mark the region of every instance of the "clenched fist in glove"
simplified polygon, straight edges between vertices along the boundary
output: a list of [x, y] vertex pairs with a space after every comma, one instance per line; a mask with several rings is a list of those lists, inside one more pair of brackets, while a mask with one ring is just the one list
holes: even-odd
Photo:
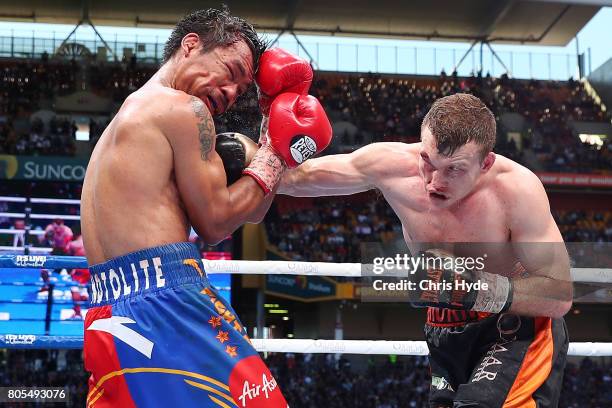
[[415, 290], [410, 291], [410, 300], [413, 306], [420, 307], [427, 306], [454, 309], [470, 310], [480, 312], [498, 313], [507, 311], [511, 306], [513, 294], [512, 282], [506, 277], [473, 268], [467, 268], [459, 262], [460, 258], [456, 258], [447, 252], [436, 249], [431, 249], [420, 253], [421, 261], [409, 280], [415, 282]]
[[288, 92], [303, 95], [307, 95], [313, 79], [313, 72], [309, 62], [280, 48], [273, 48], [264, 52], [260, 58], [259, 63], [259, 68], [256, 75], [256, 81], [259, 92], [259, 99], [260, 109], [265, 117], [269, 114], [270, 107], [275, 97], [282, 93]]
[[327, 147], [331, 141], [332, 135], [331, 125], [323, 108], [318, 100], [313, 96], [294, 93], [283, 93], [276, 97], [270, 107], [268, 138], [261, 146], [251, 163], [243, 172], [254, 178], [262, 188], [267, 195], [279, 181], [286, 167], [293, 168]]

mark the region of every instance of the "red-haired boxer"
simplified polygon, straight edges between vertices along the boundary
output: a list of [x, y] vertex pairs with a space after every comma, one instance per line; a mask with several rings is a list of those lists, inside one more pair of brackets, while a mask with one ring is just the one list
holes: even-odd
[[[215, 129], [212, 116], [225, 112], [250, 85], [264, 47], [251, 25], [225, 11], [211, 10], [194, 12], [180, 21], [171, 34], [164, 51], [164, 63], [155, 75], [140, 89], [129, 96], [96, 145], [86, 173], [81, 200], [82, 232], [91, 274], [92, 291], [91, 308], [86, 315], [84, 347], [85, 368], [91, 372], [88, 407], [286, 407], [286, 402], [274, 378], [250, 343], [242, 324], [229, 304], [210, 287], [196, 245], [187, 242], [190, 224], [207, 243], [219, 242], [245, 222], [259, 222], [269, 207], [277, 184], [286, 167], [292, 167], [326, 147], [331, 139], [331, 126], [317, 99], [302, 93], [288, 92], [294, 79], [290, 75], [270, 104], [269, 129], [259, 148], [244, 171], [245, 175], [228, 186], [224, 165], [216, 149]], [[288, 64], [277, 64], [266, 72], [280, 76]]]
[[[493, 114], [478, 98], [463, 93], [438, 99], [423, 120], [420, 143], [373, 143], [350, 154], [321, 157], [285, 174], [278, 192], [298, 196], [344, 195], [378, 188], [402, 222], [405, 241], [418, 262], [449, 258], [450, 264], [414, 269], [419, 284], [432, 282], [439, 284], [410, 291], [410, 299], [430, 307], [425, 332], [430, 351], [432, 375], [430, 407], [441, 407], [557, 407], [568, 344], [563, 316], [572, 305], [572, 289], [568, 257], [559, 231], [550, 212], [547, 196], [539, 179], [528, 169], [491, 151], [495, 145], [496, 123]], [[474, 264], [486, 256], [485, 271], [472, 266], [458, 270], [458, 259], [430, 251], [419, 253], [428, 246], [419, 243], [429, 243], [435, 247], [454, 242], [454, 257], [471, 257]], [[461, 290], [466, 286], [454, 286], [459, 281], [488, 283], [488, 290]]]

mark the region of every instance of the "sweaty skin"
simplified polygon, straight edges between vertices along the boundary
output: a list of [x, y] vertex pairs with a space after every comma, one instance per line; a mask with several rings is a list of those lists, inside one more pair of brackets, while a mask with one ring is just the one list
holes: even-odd
[[520, 315], [560, 317], [567, 313], [572, 303], [572, 288], [568, 258], [561, 235], [550, 212], [549, 202], [540, 180], [530, 170], [502, 156], [489, 153], [483, 162], [479, 158], [479, 147], [471, 142], [457, 150], [450, 158], [438, 153], [430, 129], [424, 128], [421, 143], [373, 143], [350, 154], [332, 155], [310, 160], [298, 168], [285, 173], [277, 193], [295, 196], [318, 196], [347, 195], [378, 188], [402, 222], [404, 239], [411, 250], [419, 250], [415, 243], [502, 243], [509, 242], [514, 249], [511, 257], [498, 246], [467, 246], [456, 256], [480, 256], [484, 248], [488, 255], [486, 267], [488, 271], [516, 278], [515, 265], [518, 259], [529, 276], [514, 280], [514, 297], [510, 311]]
[[187, 34], [176, 54], [141, 88], [128, 97], [101, 137], [92, 154], [85, 177], [81, 201], [82, 234], [89, 264], [96, 264], [137, 250], [170, 243], [188, 241], [190, 224], [207, 243], [215, 243], [225, 238], [245, 222], [260, 222], [271, 203], [273, 194], [265, 198], [262, 190], [251, 177], [243, 177], [227, 188], [223, 163], [215, 150], [215, 128], [211, 114], [224, 113], [253, 81], [252, 53], [244, 40], [203, 53], [197, 34]]

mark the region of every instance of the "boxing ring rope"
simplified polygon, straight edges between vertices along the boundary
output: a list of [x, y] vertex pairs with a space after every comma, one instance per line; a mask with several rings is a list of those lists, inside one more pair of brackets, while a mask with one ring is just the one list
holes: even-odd
[[[35, 203], [58, 204], [69, 204], [80, 205], [80, 200], [76, 199], [66, 199], [44, 198], [31, 198], [29, 201], [31, 203]], [[22, 197], [0, 196], [0, 201], [11, 202], [26, 203], [28, 200], [26, 198]]]
[[[0, 228], [0, 233], [11, 234], [18, 234], [25, 233], [26, 229], [12, 229]], [[30, 235], [45, 235], [44, 231], [40, 230], [30, 230]]]
[[[287, 339], [252, 339], [255, 349], [260, 352], [365, 354], [428, 355], [428, 350], [425, 341], [350, 340]], [[233, 274], [272, 274], [361, 277], [363, 264], [357, 263], [330, 263], [314, 262], [207, 260], [203, 259], [208, 274], [228, 273]], [[0, 255], [0, 268], [27, 268], [68, 269], [87, 268], [87, 260], [83, 257], [28, 255]], [[21, 348], [82, 348], [82, 336], [48, 336], [8, 334], [0, 336], [0, 347]], [[572, 342], [569, 346], [569, 356], [612, 356], [612, 343], [596, 342]], [[587, 282], [609, 282], [612, 275], [612, 269], [577, 268], [572, 270], [572, 275], [585, 278]]]
[[[31, 253], [32, 252], [44, 253], [48, 253], [52, 252], [52, 248], [46, 247], [33, 247], [31, 246], [27, 248]], [[21, 246], [0, 246], [0, 250], [5, 251], [24, 251], [27, 247]]]
[[[352, 277], [357, 278], [362, 277], [363, 264], [357, 263], [296, 262], [276, 261], [245, 261], [235, 260], [229, 261], [203, 260], [207, 273], [214, 273], [217, 269], [220, 273], [243, 274], [285, 274], [316, 275], [340, 277]], [[606, 283], [612, 282], [612, 269], [598, 268], [571, 268], [573, 282]], [[80, 200], [76, 199], [30, 198], [29, 203], [80, 205]], [[66, 220], [80, 220], [80, 215], [37, 214], [29, 213], [30, 219], [53, 219], [60, 218]], [[0, 201], [26, 203], [28, 199], [21, 197], [0, 196]], [[21, 213], [0, 212], [0, 217], [15, 218], [24, 218], [27, 214]], [[47, 253], [51, 252], [53, 248], [28, 246], [27, 249], [32, 252]], [[26, 229], [0, 229], [0, 233], [17, 235], [25, 233]], [[25, 247], [0, 246], [0, 250], [8, 251], [25, 250]], [[44, 231], [28, 229], [28, 234], [33, 235], [44, 235]], [[71, 257], [55, 257], [72, 263]], [[86, 265], [72, 268], [88, 268]]]
[[[52, 220], [58, 218], [65, 220], [80, 220], [80, 215], [70, 215], [48, 214], [31, 214], [28, 216], [32, 219], [48, 219]], [[13, 218], [25, 218], [26, 214], [24, 213], [0, 212], [0, 217]]]
[[[360, 278], [364, 276], [362, 270], [370, 265], [358, 263], [342, 263], [283, 261], [258, 261], [236, 260], [212, 260], [202, 259], [207, 274], [273, 275], [297, 275], [347, 277]], [[44, 259], [29, 260], [26, 255], [0, 255], [0, 268], [29, 267], [38, 267], [48, 269], [68, 269], [89, 268], [85, 257], [60, 256], [48, 256]], [[576, 282], [603, 283], [612, 283], [612, 268], [571, 268], [572, 279]], [[39, 265], [43, 262], [44, 266]]]
[[[425, 341], [400, 341], [378, 340], [332, 340], [310, 339], [250, 339], [254, 347], [258, 352], [269, 352], [307, 354], [329, 353], [336, 354], [395, 355], [428, 356], [429, 352]], [[47, 336], [25, 335], [0, 335], [0, 348], [46, 348], [79, 349], [83, 347], [82, 337], [76, 336]], [[612, 343], [580, 342], [571, 342], [569, 346], [568, 355], [573, 356], [599, 357], [612, 355]]]

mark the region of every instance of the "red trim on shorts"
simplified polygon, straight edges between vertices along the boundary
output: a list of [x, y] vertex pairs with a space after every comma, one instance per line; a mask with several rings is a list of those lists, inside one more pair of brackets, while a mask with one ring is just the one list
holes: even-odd
[[436, 327], [453, 327], [462, 326], [468, 323], [482, 320], [492, 315], [489, 313], [441, 308], [429, 307], [427, 311], [427, 324]]
[[[84, 338], [84, 360], [85, 370], [91, 373], [89, 380], [89, 389], [87, 399], [87, 408], [117, 408], [117, 401], [121, 401], [121, 407], [131, 408], [136, 406], [130, 394], [124, 375], [113, 375], [97, 387], [101, 380], [108, 374], [121, 370], [121, 365], [115, 347], [114, 338], [110, 333], [94, 330], [85, 329]], [[90, 326], [96, 319], [108, 318], [112, 316], [112, 306], [108, 305], [89, 309], [85, 321], [85, 328]]]

